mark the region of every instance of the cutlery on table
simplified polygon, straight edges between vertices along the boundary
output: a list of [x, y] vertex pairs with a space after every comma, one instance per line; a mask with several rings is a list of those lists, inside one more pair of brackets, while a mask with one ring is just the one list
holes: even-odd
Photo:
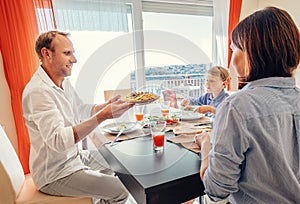
[[122, 127], [117, 135], [111, 143], [110, 146], [113, 146], [114, 144], [121, 135], [125, 130], [126, 128], [124, 127], [126, 126]]
[[209, 122], [205, 123], [196, 124], [193, 126], [202, 126], [211, 125], [212, 123], [213, 122]]

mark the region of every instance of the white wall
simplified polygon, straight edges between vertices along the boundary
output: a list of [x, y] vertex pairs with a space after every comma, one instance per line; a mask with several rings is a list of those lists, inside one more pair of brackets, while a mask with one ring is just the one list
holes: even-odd
[[[300, 27], [300, 15], [299, 11], [300, 5], [300, 1], [298, 0], [243, 0], [243, 4], [241, 12], [241, 15], [240, 20], [257, 10], [269, 6], [274, 6], [287, 10], [287, 12], [291, 15], [298, 27], [299, 29]], [[300, 67], [299, 65], [295, 75], [297, 85], [300, 89]]]
[[11, 100], [10, 93], [6, 80], [4, 73], [3, 66], [3, 62], [1, 52], [0, 50], [0, 99], [1, 97], [0, 106], [0, 124], [5, 127], [4, 129], [15, 149], [17, 152], [17, 137], [15, 125], [11, 106]]

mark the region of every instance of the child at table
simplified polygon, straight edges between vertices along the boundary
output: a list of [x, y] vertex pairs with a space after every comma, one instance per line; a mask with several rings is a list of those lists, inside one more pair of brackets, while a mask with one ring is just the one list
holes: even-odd
[[[216, 111], [217, 106], [226, 98], [230, 95], [224, 91], [230, 81], [230, 76], [229, 72], [226, 68], [219, 66], [215, 66], [210, 68], [207, 72], [206, 79], [206, 86], [208, 92], [197, 98], [190, 99], [188, 100], [186, 99], [181, 102], [181, 106], [195, 105], [199, 107], [194, 111], [204, 114], [213, 118]], [[178, 107], [176, 99], [176, 95], [175, 91], [171, 90], [165, 90], [163, 93], [165, 100], [170, 100], [171, 107]]]

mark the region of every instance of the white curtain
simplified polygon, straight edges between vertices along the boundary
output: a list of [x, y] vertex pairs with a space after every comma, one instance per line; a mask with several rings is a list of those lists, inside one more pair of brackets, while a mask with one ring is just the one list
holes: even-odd
[[228, 65], [228, 26], [229, 16], [230, 0], [215, 0], [214, 3], [214, 22], [215, 30], [214, 43], [215, 41], [214, 51], [213, 64], [222, 66], [227, 67]]
[[54, 13], [58, 29], [62, 30], [91, 31], [105, 31], [124, 32], [128, 32], [127, 15], [127, 8], [125, 0], [53, 0]]

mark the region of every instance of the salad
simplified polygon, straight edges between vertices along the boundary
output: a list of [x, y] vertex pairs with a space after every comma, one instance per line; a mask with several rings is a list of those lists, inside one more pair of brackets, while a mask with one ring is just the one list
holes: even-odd
[[149, 116], [146, 118], [150, 121], [148, 122], [155, 121], [160, 121], [165, 120], [165, 118], [160, 116], [154, 115], [150, 116]]
[[173, 116], [168, 116], [166, 119], [166, 124], [169, 125], [175, 125], [179, 122], [180, 118], [175, 115], [171, 115]]
[[116, 128], [116, 131], [120, 131], [122, 129], [126, 129], [124, 130], [128, 129], [127, 125], [124, 123], [119, 124]]
[[149, 122], [160, 121], [166, 121], [166, 124], [169, 125], [175, 125], [179, 122], [180, 118], [178, 117], [176, 116], [178, 115], [173, 114], [175, 115], [170, 115], [166, 117], [158, 116], [154, 115], [152, 116], [148, 116], [147, 118]]

